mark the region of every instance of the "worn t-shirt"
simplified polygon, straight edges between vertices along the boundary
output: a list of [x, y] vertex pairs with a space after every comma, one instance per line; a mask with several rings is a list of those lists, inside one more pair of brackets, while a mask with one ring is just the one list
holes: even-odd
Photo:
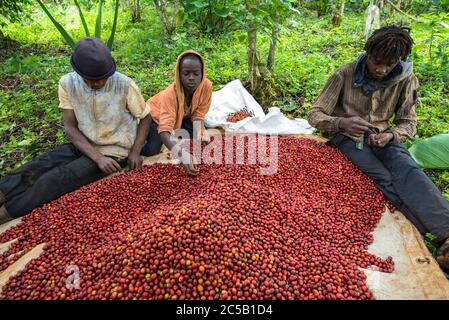
[[58, 92], [59, 98], [59, 108], [64, 109], [70, 109], [74, 110], [78, 125], [79, 130], [84, 134], [97, 150], [106, 155], [122, 158], [127, 156], [135, 140], [137, 132], [138, 121], [148, 115], [150, 111], [143, 98], [139, 89], [133, 80], [118, 72], [114, 73], [107, 81], [104, 87], [97, 90], [91, 89], [77, 73], [73, 72], [63, 76], [60, 80]]

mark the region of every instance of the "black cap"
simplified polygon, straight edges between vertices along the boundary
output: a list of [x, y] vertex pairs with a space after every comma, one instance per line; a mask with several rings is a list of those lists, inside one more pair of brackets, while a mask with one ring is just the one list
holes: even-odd
[[91, 37], [87, 37], [80, 40], [76, 45], [73, 53], [71, 57], [71, 64], [74, 70], [83, 78], [89, 80], [103, 80], [113, 75], [116, 70], [116, 65], [107, 46], [102, 41], [97, 38]]

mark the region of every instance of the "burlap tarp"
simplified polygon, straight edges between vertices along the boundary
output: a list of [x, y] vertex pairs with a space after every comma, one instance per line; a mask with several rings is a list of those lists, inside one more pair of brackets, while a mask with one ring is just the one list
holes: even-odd
[[[373, 270], [363, 270], [367, 276], [367, 284], [376, 299], [449, 299], [449, 282], [426, 247], [417, 229], [398, 211], [392, 213], [386, 208], [379, 223], [374, 232], [374, 241], [369, 247], [370, 252], [382, 258], [393, 257], [395, 266], [393, 273], [385, 273]], [[28, 262], [39, 256], [43, 249], [44, 244], [40, 244], [28, 252], [0, 274], [0, 291], [9, 279], [25, 267]], [[156, 156], [145, 158], [144, 164], [149, 165], [157, 163], [170, 163], [167, 150]], [[0, 226], [0, 233], [19, 223], [20, 219]], [[0, 254], [6, 250], [13, 241], [0, 245]], [[323, 143], [324, 139], [313, 136], [303, 136]]]

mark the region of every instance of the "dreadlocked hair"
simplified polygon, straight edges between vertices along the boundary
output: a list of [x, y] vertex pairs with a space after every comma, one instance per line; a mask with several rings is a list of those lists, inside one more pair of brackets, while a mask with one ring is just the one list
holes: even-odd
[[380, 56], [390, 60], [406, 60], [411, 51], [413, 40], [410, 35], [410, 28], [399, 26], [387, 26], [379, 29], [374, 32], [367, 41], [364, 50], [370, 55]]

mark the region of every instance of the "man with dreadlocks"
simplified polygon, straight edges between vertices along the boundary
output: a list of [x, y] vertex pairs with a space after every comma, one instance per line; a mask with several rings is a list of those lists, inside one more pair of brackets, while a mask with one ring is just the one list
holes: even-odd
[[411, 51], [413, 41], [406, 27], [388, 26], [375, 31], [365, 44], [365, 52], [352, 63], [342, 66], [331, 76], [314, 104], [309, 114], [309, 121], [311, 125], [323, 131], [330, 139], [328, 145], [337, 148], [362, 171], [372, 178], [382, 192], [418, 229], [422, 234], [430, 233], [437, 237], [435, 242], [439, 247], [437, 261], [444, 268], [449, 269], [449, 202], [444, 199], [438, 189], [418, 166], [402, 143], [406, 140], [414, 137], [417, 126], [415, 108], [417, 96], [418, 81], [412, 70], [412, 62], [407, 58]]

